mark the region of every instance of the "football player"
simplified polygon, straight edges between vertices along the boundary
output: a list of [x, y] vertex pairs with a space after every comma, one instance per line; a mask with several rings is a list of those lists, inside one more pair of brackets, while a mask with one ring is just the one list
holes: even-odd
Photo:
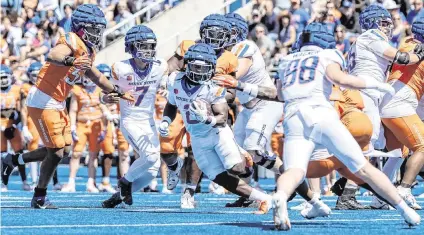
[[351, 89], [370, 89], [394, 94], [394, 89], [388, 84], [372, 79], [362, 79], [352, 75], [345, 74], [342, 69], [345, 63], [343, 58], [335, 49], [334, 35], [329, 32], [324, 24], [316, 23], [311, 23], [304, 30], [300, 39], [300, 52], [289, 55], [284, 59], [280, 68], [280, 78], [278, 82], [278, 94], [267, 87], [237, 81], [237, 89], [256, 97], [274, 100], [280, 100], [285, 102], [284, 113], [284, 121], [285, 135], [283, 160], [284, 164], [284, 172], [279, 178], [277, 184], [277, 193], [273, 196], [274, 216], [274, 223], [277, 229], [289, 230], [291, 226], [287, 210], [287, 199], [304, 179], [307, 172], [307, 168], [312, 153], [317, 146], [324, 146], [331, 152], [335, 153], [336, 157], [356, 176], [365, 182], [399, 211], [401, 215], [410, 226], [417, 226], [420, 222], [420, 216], [406, 204], [397, 193], [396, 189], [385, 175], [370, 164], [364, 156], [358, 144], [339, 119], [338, 115], [329, 101], [329, 97], [332, 89], [332, 83]]
[[[0, 87], [1, 91], [1, 95], [0, 99], [1, 103], [1, 144], [0, 149], [2, 156], [8, 154], [8, 141], [16, 155], [23, 152], [23, 147], [21, 133], [17, 127], [21, 110], [21, 90], [19, 86], [13, 84], [13, 77], [11, 69], [5, 65], [0, 65], [0, 76], [1, 82]], [[23, 184], [22, 188], [27, 191], [31, 190], [30, 186], [26, 180], [25, 165], [19, 166], [19, 171]], [[2, 177], [2, 191], [7, 191], [8, 177]]]
[[[396, 90], [395, 96], [384, 96], [381, 106], [381, 113], [382, 121], [386, 127], [385, 134], [387, 141], [387, 149], [389, 150], [406, 147], [414, 153], [409, 157], [405, 167], [405, 173], [400, 184], [397, 188], [399, 193], [411, 208], [418, 210], [422, 208], [411, 193], [411, 187], [424, 164], [424, 124], [416, 112], [418, 106], [418, 102], [423, 95], [424, 80], [423, 76], [424, 70], [424, 62], [411, 65], [393, 65], [390, 75], [389, 81]], [[414, 50], [417, 45], [424, 42], [424, 18], [422, 17], [416, 19], [412, 25], [413, 36], [407, 37], [402, 41], [399, 48], [400, 53], [407, 53]]]
[[86, 186], [87, 192], [94, 193], [98, 193], [99, 191], [95, 184], [97, 161], [101, 144], [105, 138], [106, 134], [107, 121], [105, 117], [109, 112], [106, 106], [100, 103], [100, 100], [102, 93], [101, 89], [94, 84], [90, 79], [83, 77], [81, 86], [76, 85], [73, 89], [70, 104], [69, 112], [71, 127], [71, 133], [74, 144], [73, 147], [71, 159], [69, 164], [70, 168], [70, 172], [68, 184], [62, 188], [61, 192], [75, 192], [75, 179], [80, 163], [80, 159], [87, 143], [88, 143], [88, 180]]
[[120, 179], [118, 183], [119, 191], [112, 195], [112, 197], [102, 203], [103, 208], [112, 208], [123, 202], [129, 205], [133, 204], [132, 193], [138, 191], [148, 185], [157, 176], [161, 161], [160, 158], [159, 139], [154, 119], [154, 109], [157, 90], [164, 76], [167, 77], [167, 64], [164, 60], [155, 58], [157, 40], [156, 36], [152, 30], [146, 26], [142, 25], [138, 25], [131, 28], [127, 33], [125, 37], [125, 51], [131, 54], [133, 58], [115, 63], [112, 67], [112, 82], [120, 86], [125, 91], [131, 92], [137, 100], [131, 103], [125, 100], [120, 100], [120, 109], [121, 113], [120, 122], [120, 127], [122, 132], [129, 143], [140, 157], [133, 162], [125, 176]]
[[[237, 57], [229, 51], [225, 50], [225, 45], [229, 41], [231, 33], [231, 26], [224, 16], [219, 14], [212, 14], [204, 18], [201, 24], [199, 33], [201, 37], [200, 41], [209, 45], [214, 49], [218, 56], [215, 75], [226, 75], [235, 77], [238, 64]], [[183, 165], [184, 161], [178, 157], [177, 151], [180, 147], [184, 136], [186, 132], [186, 128], [182, 125], [182, 119], [179, 113], [170, 127], [170, 134], [166, 137], [161, 136], [161, 156], [168, 166], [168, 189], [172, 190], [178, 184], [180, 171]], [[185, 161], [193, 164], [185, 164], [185, 170], [187, 174], [186, 184], [186, 188], [181, 198], [181, 207], [193, 207], [189, 203], [194, 201], [193, 197], [196, 188], [201, 176], [201, 172], [193, 158], [192, 151], [188, 151], [188, 157], [192, 158]], [[189, 47], [196, 43], [191, 40], [183, 40], [174, 54], [168, 61], [169, 69], [169, 73], [184, 69], [184, 56]], [[227, 90], [226, 98], [228, 103], [232, 103], [234, 99], [234, 91]], [[188, 146], [191, 139], [187, 138]]]
[[236, 176], [234, 176], [245, 170], [246, 161], [234, 139], [233, 133], [231, 129], [227, 124], [228, 106], [225, 96], [226, 90], [215, 85], [210, 81], [216, 71], [217, 57], [214, 48], [207, 44], [203, 43], [199, 43], [190, 47], [184, 56], [186, 67], [186, 72], [174, 73], [170, 75], [168, 86], [168, 102], [165, 108], [163, 118], [159, 128], [161, 135], [165, 136], [169, 135], [169, 126], [179, 110], [183, 118], [185, 126], [191, 137], [193, 153], [200, 170], [204, 172], [210, 180], [222, 186], [229, 191], [238, 195], [254, 200], [261, 201], [260, 210], [266, 212], [269, 210], [269, 202], [270, 196], [253, 188]]
[[[356, 42], [352, 45], [348, 54], [348, 72], [353, 75], [380, 82], [386, 82], [388, 73], [393, 65], [398, 65], [403, 66], [418, 63], [424, 59], [424, 49], [421, 43], [415, 45], [414, 50], [407, 52], [398, 50], [390, 45], [389, 41], [392, 36], [393, 24], [390, 13], [384, 8], [378, 5], [370, 5], [361, 13], [359, 21], [361, 28], [364, 32], [357, 38]], [[370, 145], [370, 153], [375, 148], [380, 149], [384, 149], [385, 145], [383, 136], [380, 133], [384, 132], [380, 129], [381, 121], [379, 107], [381, 105], [382, 95], [380, 91], [364, 89], [360, 91], [364, 104], [364, 111], [370, 119], [373, 127], [373, 132]], [[388, 176], [398, 169], [391, 167], [398, 164], [386, 164], [383, 170]], [[375, 198], [371, 205], [374, 208], [379, 208], [385, 204]], [[391, 159], [388, 161], [403, 161], [399, 158], [397, 159]]]
[[15, 166], [35, 161], [42, 161], [39, 180], [31, 202], [32, 208], [50, 209], [57, 208], [47, 199], [47, 185], [61, 159], [69, 154], [72, 140], [70, 121], [66, 108], [66, 100], [74, 84], [79, 81], [85, 75], [107, 93], [112, 93], [130, 100], [133, 100], [129, 95], [125, 95], [119, 88], [108, 81], [92, 64], [95, 58], [95, 50], [100, 45], [103, 31], [107, 25], [104, 15], [100, 8], [92, 4], [82, 4], [72, 13], [71, 24], [72, 31], [60, 37], [55, 47], [51, 49], [47, 57], [47, 61], [43, 66], [38, 76], [36, 84], [31, 89], [27, 98], [28, 114], [34, 120], [38, 120], [35, 124], [45, 146], [36, 150], [23, 154], [8, 155], [3, 161], [2, 175], [7, 178]]

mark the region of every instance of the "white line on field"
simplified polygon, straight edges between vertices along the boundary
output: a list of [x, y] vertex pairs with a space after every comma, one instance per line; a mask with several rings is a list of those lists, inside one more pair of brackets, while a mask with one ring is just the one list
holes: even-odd
[[[91, 227], [89, 228], [98, 227], [158, 227], [181, 226], [193, 226], [216, 225], [229, 225], [249, 223], [257, 223], [259, 222], [252, 222], [246, 221], [244, 222], [237, 221], [233, 222], [210, 222], [188, 223], [183, 223], [161, 224], [85, 224], [63, 225], [32, 225], [10, 226], [1, 226], [0, 229], [23, 229], [46, 228], [82, 228]], [[400, 221], [404, 219], [400, 219], [393, 218], [391, 219], [340, 219], [318, 220], [292, 220], [293, 223], [304, 223], [309, 224], [313, 223], [330, 222], [364, 222], [387, 221]], [[265, 224], [269, 224], [274, 221], [261, 221], [260, 223]]]

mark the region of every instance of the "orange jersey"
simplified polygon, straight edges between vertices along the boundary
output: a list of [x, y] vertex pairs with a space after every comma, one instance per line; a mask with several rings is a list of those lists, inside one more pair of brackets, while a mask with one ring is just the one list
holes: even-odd
[[19, 86], [17, 85], [13, 85], [6, 91], [1, 90], [0, 102], [1, 100], [1, 110], [16, 109], [17, 109], [19, 102], [20, 104], [21, 96], [21, 90]]
[[[394, 64], [389, 77], [389, 81], [398, 80], [407, 85], [415, 92], [418, 100], [420, 100], [424, 92], [424, 62], [410, 65], [402, 65]], [[411, 37], [407, 37], [401, 42], [399, 50], [402, 52], [408, 52], [413, 51], [415, 47], [418, 43]]]
[[[79, 70], [74, 67], [70, 66], [62, 66], [56, 65], [52, 63], [46, 62], [38, 74], [36, 85], [38, 89], [56, 100], [60, 102], [64, 101], [67, 97], [73, 86], [81, 77], [85, 73]], [[60, 37], [58, 41], [57, 40], [57, 45], [62, 44], [68, 46], [72, 50], [73, 54], [72, 56], [77, 58], [84, 55], [89, 55], [91, 60], [94, 61], [95, 59], [95, 52], [90, 50], [78, 36], [71, 32]]]
[[155, 107], [155, 120], [161, 120], [163, 115], [164, 109], [166, 105], [167, 101], [166, 98], [161, 95], [157, 94], [156, 96]]
[[[216, 74], [220, 74], [222, 75], [234, 73], [237, 71], [238, 64], [238, 60], [236, 56], [232, 53], [226, 50], [224, 50], [218, 57], [216, 67]], [[183, 40], [180, 44], [175, 52], [178, 56], [183, 57], [187, 51], [189, 47], [195, 44], [195, 41], [191, 40]]]
[[100, 118], [104, 115], [103, 114], [100, 107], [100, 98], [101, 90], [98, 86], [92, 92], [88, 92], [87, 90], [80, 86], [74, 86], [73, 93], [75, 95], [78, 105], [77, 117], [78, 121], [96, 120]]
[[346, 89], [342, 90], [337, 86], [333, 86], [333, 88], [332, 92], [330, 96], [330, 100], [335, 101], [336, 101], [335, 106], [340, 115], [341, 116], [342, 116], [348, 112], [355, 108], [361, 110], [363, 110], [364, 106], [362, 98], [359, 91], [358, 90], [354, 90]]

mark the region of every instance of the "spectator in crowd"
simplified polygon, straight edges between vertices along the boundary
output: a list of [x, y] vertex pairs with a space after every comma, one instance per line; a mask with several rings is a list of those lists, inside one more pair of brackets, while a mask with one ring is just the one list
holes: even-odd
[[342, 15], [340, 11], [336, 8], [334, 1], [327, 1], [327, 8], [328, 12], [332, 14], [335, 18], [335, 19], [340, 20], [340, 19]]
[[280, 53], [283, 55], [287, 55], [292, 45], [296, 40], [296, 31], [293, 25], [290, 24], [291, 20], [291, 18], [290, 14], [286, 14], [281, 17], [280, 22], [280, 31], [278, 37], [277, 43], [277, 47], [280, 48]]
[[[111, 22], [110, 26], [113, 26], [120, 23], [121, 22], [131, 18], [133, 14], [130, 12], [126, 1], [124, 0], [120, 0], [116, 7], [117, 14], [115, 17], [113, 22]], [[115, 36], [120, 36], [125, 35], [125, 34], [131, 27], [135, 25], [135, 20], [132, 20], [125, 26], [119, 29], [118, 32], [116, 32]]]
[[264, 2], [264, 7], [265, 13], [262, 17], [260, 22], [266, 26], [269, 33], [268, 35], [271, 39], [275, 39], [274, 40], [278, 38], [279, 28], [278, 18], [276, 14], [274, 12], [274, 6], [272, 1], [268, 0]]
[[261, 24], [256, 25], [255, 30], [255, 36], [254, 40], [257, 45], [259, 48], [264, 58], [266, 64], [269, 65], [271, 60], [271, 56], [274, 51], [275, 47], [275, 44], [272, 39], [267, 36], [267, 31], [266, 26], [260, 23]]
[[105, 15], [106, 20], [109, 22], [113, 20], [114, 16], [114, 12], [116, 7], [119, 2], [119, 0], [97, 0], [97, 3], [98, 5], [102, 10]]
[[423, 0], [413, 0], [412, 6], [415, 7], [409, 11], [407, 17], [407, 21], [409, 25], [413, 25], [412, 24], [414, 21], [415, 17], [422, 13], [423, 7]]
[[392, 38], [390, 39], [390, 43], [393, 47], [397, 48], [400, 44], [401, 40], [406, 36], [406, 28], [404, 24], [402, 23], [401, 16], [399, 11], [393, 11], [391, 15], [393, 20], [394, 28], [392, 32]]
[[249, 38], [254, 38], [255, 36], [255, 27], [259, 24], [261, 23], [261, 19], [260, 10], [255, 8], [253, 8], [252, 13], [251, 12], [252, 16], [250, 19], [249, 26], [248, 25], [249, 33]]
[[359, 13], [355, 11], [355, 5], [350, 1], [345, 0], [342, 4], [341, 11], [342, 16], [341, 16], [340, 20], [341, 24], [343, 24], [348, 31], [355, 33], [360, 33], [359, 18]]
[[393, 16], [396, 12], [397, 13], [400, 15], [402, 23], [406, 24], [407, 23], [405, 15], [401, 12], [400, 11], [400, 5], [398, 5], [395, 1], [391, 0], [386, 0], [383, 5], [385, 9], [386, 8], [391, 14], [393, 18]]
[[31, 28], [34, 27], [35, 27], [40, 24], [40, 18], [36, 15], [34, 14], [34, 10], [30, 8], [29, 8], [25, 10], [26, 14], [26, 21], [24, 25], [24, 31], [26, 31]]
[[64, 16], [59, 22], [59, 27], [62, 28], [64, 33], [67, 33], [71, 31], [71, 18], [73, 10], [73, 8], [71, 5], [67, 4], [65, 5], [64, 6]]
[[37, 10], [40, 14], [41, 19], [46, 19], [47, 11], [51, 10], [54, 11], [55, 16], [59, 18], [62, 18], [62, 14], [59, 9], [59, 7], [58, 0], [39, 0], [37, 7]]
[[306, 10], [302, 8], [301, 7], [301, 1], [299, 0], [291, 0], [291, 6], [290, 11], [292, 15], [291, 20], [292, 18], [292, 24], [294, 25], [297, 35], [298, 35], [302, 32], [304, 27], [307, 25], [309, 20], [310, 20], [310, 16]]
[[27, 44], [24, 46], [20, 48], [20, 58], [21, 62], [27, 59], [33, 59], [39, 61], [43, 63], [45, 62], [45, 59], [51, 47], [50, 43], [46, 38], [46, 33], [43, 29], [39, 28], [37, 32], [35, 37], [30, 37], [26, 40]]
[[335, 30], [336, 48], [343, 53], [344, 57], [346, 58], [350, 48], [350, 43], [348, 39], [346, 37], [346, 28], [342, 25], [341, 24], [337, 26]]

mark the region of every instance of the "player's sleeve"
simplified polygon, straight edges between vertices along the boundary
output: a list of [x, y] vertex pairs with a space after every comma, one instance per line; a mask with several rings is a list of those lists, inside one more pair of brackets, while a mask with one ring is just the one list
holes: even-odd
[[279, 80], [284, 81], [285, 71], [289, 63], [289, 60], [282, 59], [279, 64], [278, 67], [278, 71], [277, 69], [278, 75], [278, 79], [281, 79]]
[[229, 57], [228, 59], [229, 65], [229, 69], [228, 74], [234, 73], [237, 72], [238, 66], [238, 60], [236, 56], [231, 53], [229, 53]]
[[363, 43], [366, 47], [366, 48], [374, 53], [379, 56], [382, 57], [384, 56], [384, 52], [389, 48], [392, 47], [387, 40], [385, 35], [381, 32], [378, 30], [370, 30], [366, 37], [364, 37], [364, 39]]
[[252, 57], [254, 54], [257, 48], [258, 47], [249, 41], [244, 41], [244, 42], [237, 44], [232, 50], [233, 53], [236, 57], [241, 58], [245, 58]]
[[329, 65], [334, 63], [339, 64], [343, 71], [344, 70], [346, 69], [346, 62], [342, 54], [343, 53], [336, 49], [332, 49], [330, 50], [324, 50], [320, 56], [320, 61], [324, 66], [325, 68]]
[[176, 88], [175, 87], [175, 83], [176, 77], [178, 73], [176, 72], [172, 73], [171, 73], [168, 78], [167, 88], [168, 92], [168, 102], [173, 105], [176, 105], [175, 98], [175, 92], [177, 92]]
[[225, 98], [226, 90], [225, 88], [215, 85], [210, 85], [210, 87], [209, 100], [210, 104], [216, 104], [225, 103], [227, 102]]
[[68, 46], [72, 51], [76, 51], [78, 50], [77, 37], [74, 33], [70, 33], [70, 32], [63, 35], [58, 39], [57, 44], [63, 44]]
[[166, 87], [168, 78], [168, 65], [166, 61], [162, 59], [158, 59], [159, 63], [160, 63], [158, 71], [158, 76], [160, 77], [158, 86], [165, 87]]
[[189, 40], [183, 40], [179, 45], [176, 50], [175, 53], [175, 54], [181, 58], [183, 58], [189, 47], [195, 44], [195, 41]]

